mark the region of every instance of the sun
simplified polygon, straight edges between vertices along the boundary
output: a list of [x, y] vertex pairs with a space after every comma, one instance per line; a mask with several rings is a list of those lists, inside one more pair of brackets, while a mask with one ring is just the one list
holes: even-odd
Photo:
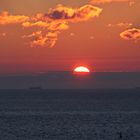
[[75, 68], [74, 71], [76, 73], [90, 73], [90, 72], [89, 68], [88, 68], [84, 66], [79, 66]]

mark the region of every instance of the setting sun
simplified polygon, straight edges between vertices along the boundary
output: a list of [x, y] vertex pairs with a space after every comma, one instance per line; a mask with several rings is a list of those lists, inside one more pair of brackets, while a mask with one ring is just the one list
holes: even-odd
[[79, 66], [75, 68], [74, 71], [74, 72], [79, 73], [89, 73], [90, 71], [87, 67], [83, 66]]

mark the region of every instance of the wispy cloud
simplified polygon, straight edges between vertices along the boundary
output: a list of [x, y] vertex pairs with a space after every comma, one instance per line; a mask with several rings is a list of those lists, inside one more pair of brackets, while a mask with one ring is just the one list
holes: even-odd
[[90, 0], [91, 5], [92, 4], [96, 4], [97, 5], [110, 3], [119, 2], [129, 2], [130, 7], [133, 3], [134, 5], [134, 0]]
[[26, 38], [30, 38], [31, 42], [30, 43], [32, 47], [36, 46], [43, 47], [47, 46], [52, 47], [55, 45], [57, 40], [58, 40], [58, 36], [61, 32], [61, 31], [69, 29], [69, 23], [74, 23], [87, 21], [95, 17], [98, 17], [102, 11], [102, 9], [91, 5], [90, 4], [82, 6], [83, 7], [75, 8], [67, 7], [60, 4], [53, 8], [49, 9], [49, 11], [45, 14], [39, 13], [34, 16], [29, 17], [24, 15], [9, 15], [8, 12], [3, 12], [0, 16], [0, 25], [16, 24], [20, 24], [24, 29], [29, 28], [33, 28], [34, 26], [34, 32], [29, 35], [24, 35], [23, 38], [28, 37]]
[[131, 23], [125, 23], [127, 22], [123, 23], [125, 22], [119, 22], [121, 23], [113, 24], [108, 24], [107, 27], [116, 27], [129, 28], [133, 26], [133, 24]]
[[5, 11], [1, 13], [0, 16], [0, 25], [13, 24], [19, 24], [29, 20], [29, 17], [27, 16], [22, 15], [18, 15], [12, 16], [14, 15], [8, 15], [10, 14], [6, 11]]

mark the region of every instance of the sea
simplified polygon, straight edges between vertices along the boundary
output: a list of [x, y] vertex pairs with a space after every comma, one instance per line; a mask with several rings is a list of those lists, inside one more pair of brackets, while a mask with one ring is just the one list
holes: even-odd
[[1, 89], [0, 92], [0, 140], [140, 140], [140, 90], [139, 86], [134, 88], [114, 88], [80, 89], [43, 89], [39, 88], [19, 89]]
[[71, 72], [54, 72], [31, 74], [0, 75], [0, 140], [140, 140], [140, 72], [95, 72], [84, 75], [78, 74], [74, 74]]

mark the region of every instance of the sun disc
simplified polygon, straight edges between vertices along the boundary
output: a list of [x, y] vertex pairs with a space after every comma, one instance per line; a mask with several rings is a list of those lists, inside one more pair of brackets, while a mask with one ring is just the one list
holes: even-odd
[[87, 67], [83, 66], [79, 66], [75, 68], [74, 71], [74, 72], [79, 73], [90, 73], [90, 71]]

